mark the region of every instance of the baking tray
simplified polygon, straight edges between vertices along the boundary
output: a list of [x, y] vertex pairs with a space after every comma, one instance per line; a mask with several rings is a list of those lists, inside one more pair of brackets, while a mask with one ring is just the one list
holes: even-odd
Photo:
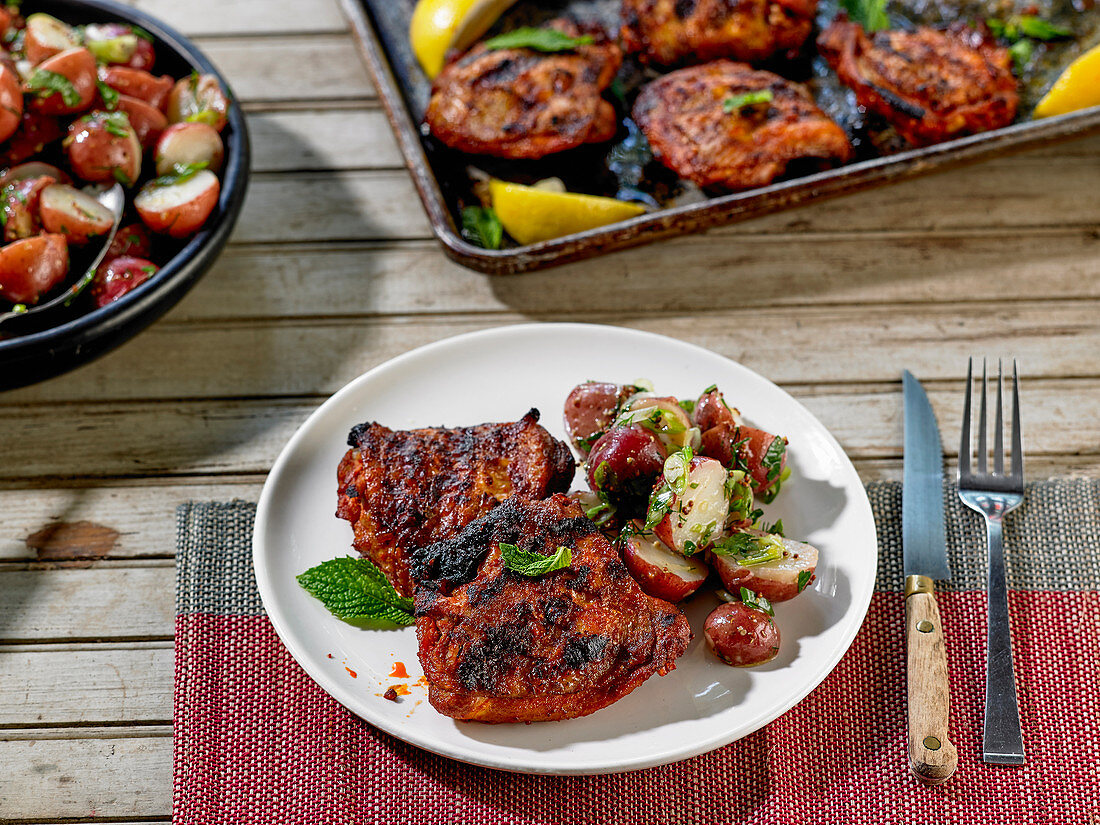
[[[1067, 45], [1051, 44], [1048, 59], [1023, 82], [1020, 120], [1007, 127], [930, 146], [862, 160], [827, 171], [810, 174], [744, 192], [707, 197], [649, 212], [632, 219], [539, 243], [496, 250], [483, 249], [464, 240], [455, 220], [461, 203], [471, 201], [467, 164], [494, 173], [510, 164], [521, 174], [501, 177], [533, 179], [558, 174], [574, 189], [567, 176], [570, 169], [584, 169], [586, 163], [599, 163], [590, 147], [570, 151], [568, 160], [505, 161], [458, 153], [443, 147], [420, 130], [423, 116], [431, 86], [420, 70], [408, 44], [407, 31], [415, 0], [341, 0], [434, 232], [448, 257], [467, 267], [491, 274], [509, 274], [540, 269], [716, 227], [1027, 148], [1100, 132], [1100, 106], [1040, 121], [1027, 119], [1036, 100], [1064, 66], [1085, 47], [1100, 40], [1100, 11], [1088, 0], [1047, 0], [1038, 6], [1040, 13], [1078, 14], [1089, 34]], [[555, 0], [555, 2], [519, 2], [502, 22], [505, 28], [518, 23], [534, 23], [564, 13], [603, 21], [613, 32], [619, 0]], [[937, 12], [942, 23], [946, 16], [979, 20], [1005, 6], [997, 0], [963, 0]], [[832, 16], [835, 0], [822, 0], [819, 21]], [[913, 18], [903, 13], [894, 23]]]

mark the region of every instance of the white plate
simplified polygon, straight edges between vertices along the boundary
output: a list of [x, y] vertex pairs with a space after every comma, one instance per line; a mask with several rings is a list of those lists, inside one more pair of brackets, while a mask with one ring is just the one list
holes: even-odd
[[[296, 660], [330, 695], [356, 714], [394, 736], [441, 755], [494, 768], [545, 774], [594, 774], [638, 769], [685, 759], [739, 739], [783, 714], [815, 688], [835, 666], [860, 628], [873, 590], [877, 557], [876, 533], [870, 506], [857, 473], [833, 437], [805, 408], [765, 378], [719, 355], [676, 340], [617, 327], [576, 324], [539, 324], [505, 327], [455, 337], [406, 353], [357, 378], [328, 400], [303, 424], [274, 464], [260, 498], [254, 534], [254, 564], [260, 594], [275, 629]], [[505, 725], [458, 723], [437, 713], [427, 701], [414, 630], [360, 630], [334, 618], [296, 583], [295, 575], [325, 560], [351, 552], [352, 528], [336, 516], [336, 472], [352, 425], [374, 419], [394, 429], [516, 420], [533, 406], [542, 412], [542, 423], [557, 437], [565, 439], [561, 416], [564, 399], [575, 384], [588, 379], [625, 382], [648, 377], [662, 394], [693, 398], [714, 382], [754, 425], [789, 437], [788, 465], [793, 473], [766, 519], [782, 518], [788, 536], [809, 540], [822, 551], [815, 584], [795, 600], [775, 607], [782, 638], [780, 654], [769, 664], [748, 670], [725, 666], [707, 651], [701, 632], [703, 619], [717, 602], [710, 594], [694, 600], [687, 612], [696, 636], [671, 675], [651, 678], [624, 699], [587, 717], [560, 722]], [[412, 693], [396, 704], [381, 697], [388, 685], [407, 683]], [[389, 677], [395, 660], [405, 663], [410, 679]]]

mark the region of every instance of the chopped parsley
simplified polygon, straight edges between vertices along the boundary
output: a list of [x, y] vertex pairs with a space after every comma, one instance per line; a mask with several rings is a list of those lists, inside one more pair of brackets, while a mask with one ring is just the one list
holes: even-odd
[[780, 540], [773, 535], [755, 536], [748, 533], [735, 533], [715, 543], [711, 549], [715, 555], [731, 558], [746, 566], [756, 565], [775, 560], [783, 556], [784, 549]]
[[797, 588], [798, 592], [802, 592], [812, 580], [814, 573], [808, 570], [799, 571], [797, 582]]
[[114, 111], [117, 107], [119, 96], [119, 92], [100, 80], [96, 80], [97, 88], [107, 110]]
[[172, 172], [155, 178], [147, 183], [144, 188], [157, 188], [170, 186], [182, 183], [192, 178], [199, 172], [207, 168], [208, 163], [204, 161], [194, 163], [174, 164]]
[[549, 556], [522, 550], [514, 544], [499, 542], [502, 557], [505, 567], [512, 571], [528, 577], [534, 577], [568, 567], [571, 561], [571, 549], [564, 546], [559, 546], [554, 554]]
[[760, 497], [764, 503], [772, 503], [779, 491], [782, 483], [783, 463], [787, 446], [787, 438], [775, 436], [761, 460], [761, 465], [766, 473], [766, 489], [762, 491]]
[[740, 587], [740, 595], [742, 603], [749, 608], [756, 609], [766, 613], [770, 616], [774, 616], [774, 611], [772, 605], [767, 599], [744, 587]]
[[65, 105], [71, 107], [79, 105], [81, 100], [80, 94], [70, 80], [62, 74], [48, 70], [39, 68], [34, 73], [26, 85], [28, 91], [36, 92], [40, 98], [47, 98], [55, 94], [60, 94]]

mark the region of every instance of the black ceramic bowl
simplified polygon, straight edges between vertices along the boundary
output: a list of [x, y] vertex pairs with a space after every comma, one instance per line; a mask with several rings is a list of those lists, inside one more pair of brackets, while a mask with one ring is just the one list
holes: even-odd
[[[227, 124], [221, 135], [227, 152], [218, 205], [201, 230], [180, 247], [152, 278], [111, 304], [97, 309], [85, 300], [75, 316], [61, 318], [50, 328], [21, 334], [16, 328], [0, 330], [0, 390], [24, 386], [63, 373], [111, 350], [140, 332], [178, 302], [215, 260], [225, 244], [239, 214], [245, 196], [249, 175], [250, 147], [244, 116], [236, 99], [231, 93]], [[227, 91], [231, 89], [223, 76], [190, 41], [154, 18], [132, 8], [107, 0], [26, 0], [21, 13], [46, 12], [72, 25], [110, 22], [135, 23], [154, 36], [157, 58], [153, 72], [179, 78], [196, 71], [215, 75]]]

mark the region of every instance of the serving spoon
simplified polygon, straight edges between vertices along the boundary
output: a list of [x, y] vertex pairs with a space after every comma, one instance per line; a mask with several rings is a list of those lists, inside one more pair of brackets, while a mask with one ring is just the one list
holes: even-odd
[[85, 272], [75, 283], [55, 298], [34, 307], [20, 311], [11, 311], [0, 314], [0, 328], [16, 319], [28, 320], [35, 318], [40, 319], [61, 307], [68, 307], [88, 286], [94, 278], [97, 268], [102, 262], [115, 237], [120, 225], [126, 198], [120, 184], [116, 183], [96, 195], [96, 200], [112, 212], [114, 217], [113, 224], [105, 239], [102, 247]]

